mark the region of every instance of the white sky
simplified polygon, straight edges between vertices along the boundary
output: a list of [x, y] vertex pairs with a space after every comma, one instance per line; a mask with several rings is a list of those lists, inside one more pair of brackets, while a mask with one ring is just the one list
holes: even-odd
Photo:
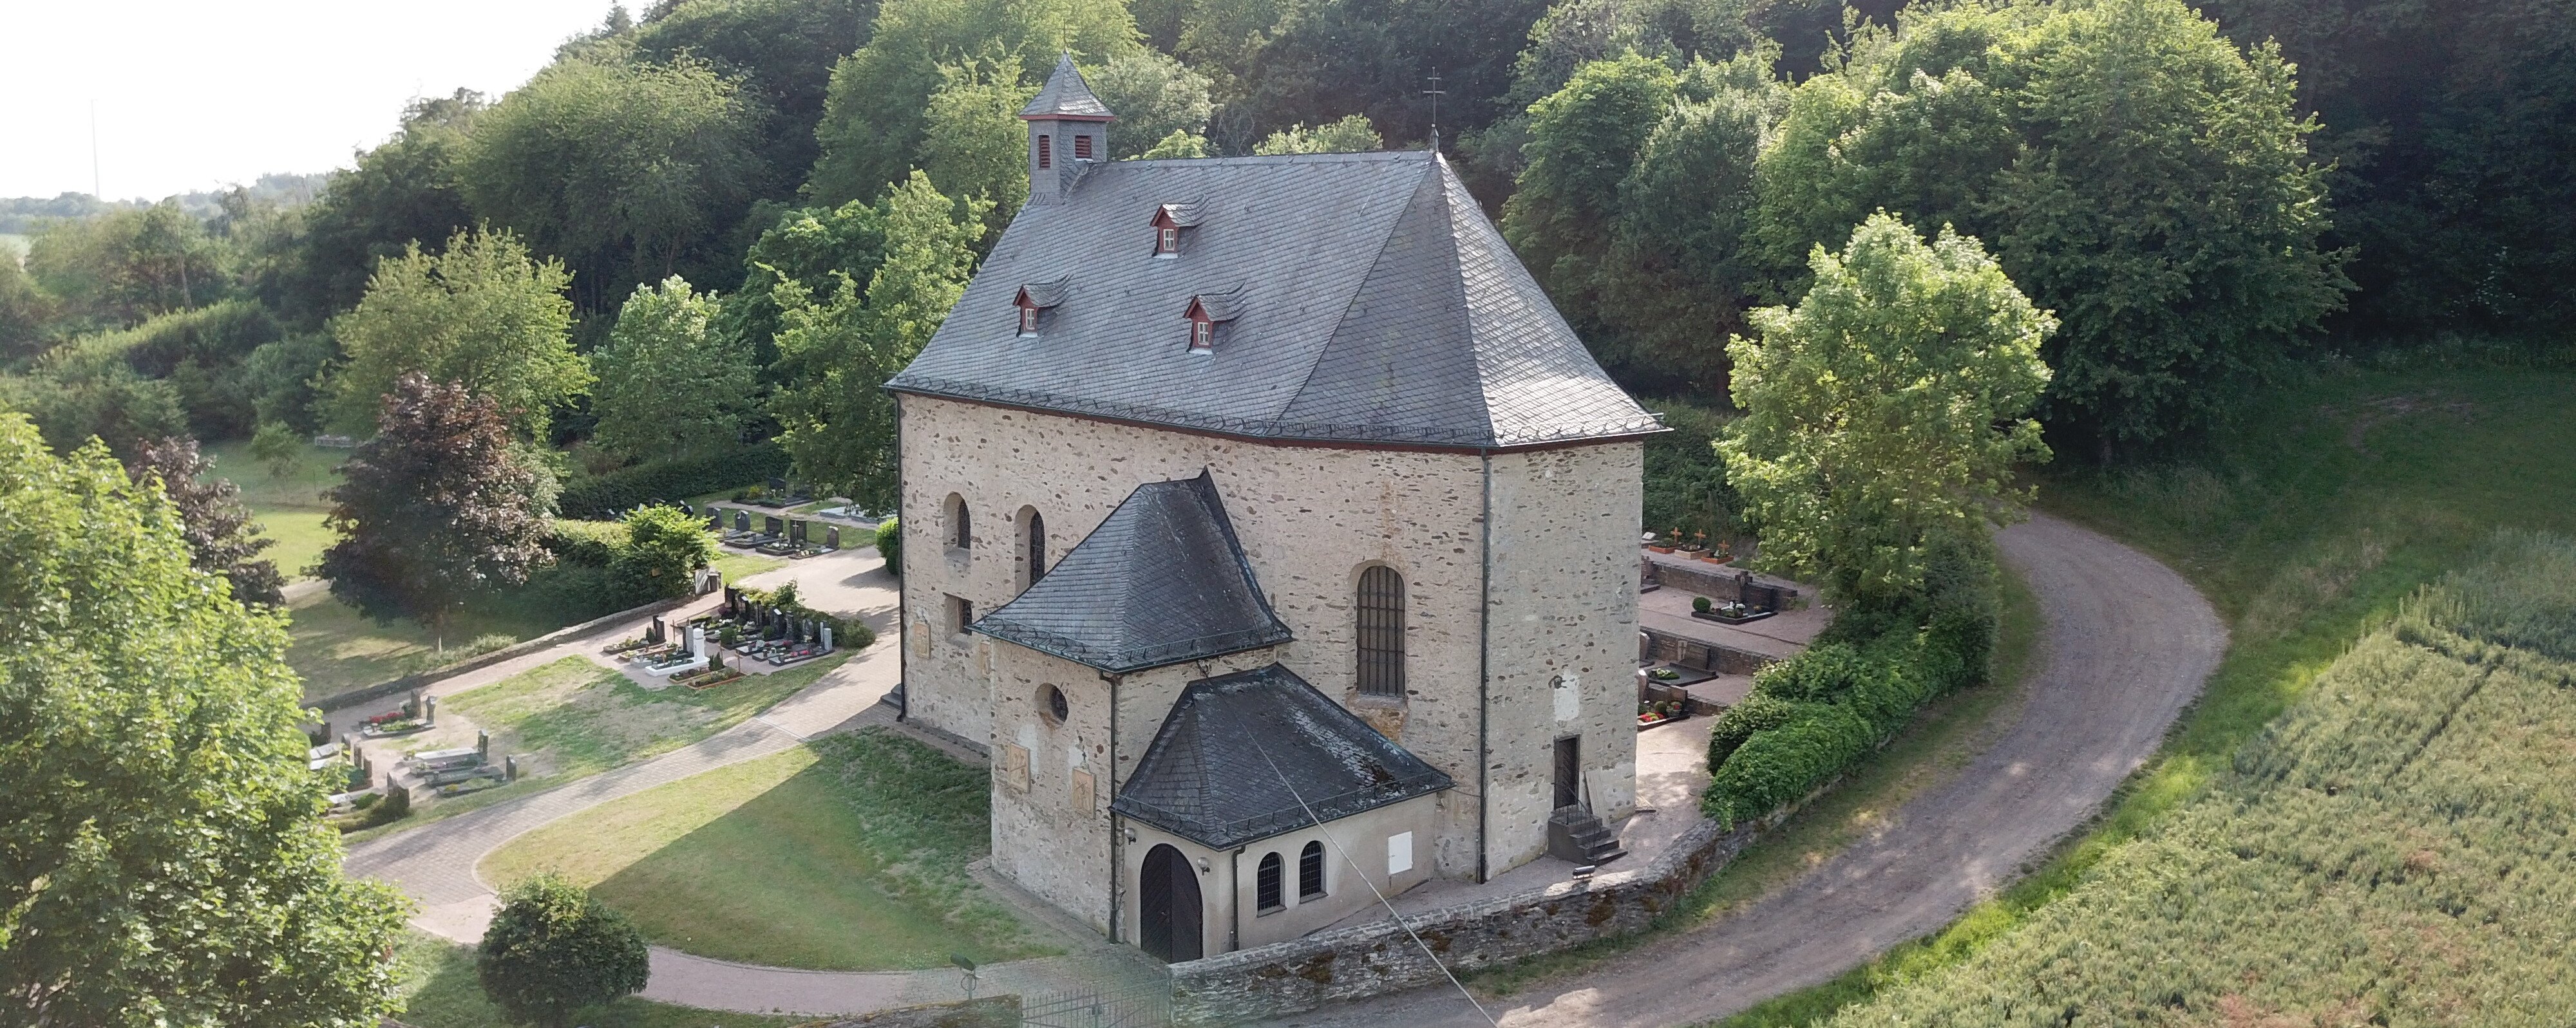
[[96, 101], [100, 181], [108, 198], [152, 198], [249, 181], [266, 172], [309, 173], [349, 165], [353, 148], [374, 145], [391, 133], [407, 100], [471, 87], [496, 98], [542, 67], [559, 41], [601, 23], [613, 0], [0, 0], [0, 198], [91, 191], [90, 104]]

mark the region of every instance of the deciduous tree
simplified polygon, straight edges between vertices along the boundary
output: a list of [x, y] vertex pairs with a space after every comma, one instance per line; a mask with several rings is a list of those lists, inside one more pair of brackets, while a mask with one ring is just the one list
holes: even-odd
[[935, 187], [953, 197], [977, 197], [989, 202], [985, 221], [989, 234], [998, 234], [1027, 200], [1029, 189], [1027, 165], [1027, 126], [1017, 117], [1037, 88], [1019, 83], [1016, 61], [999, 62], [972, 60], [942, 68], [944, 84], [928, 98], [919, 165]]
[[593, 355], [598, 377], [594, 410], [598, 418], [592, 441], [610, 452], [638, 460], [700, 456], [739, 444], [744, 422], [755, 403], [755, 384], [749, 349], [738, 337], [710, 331], [715, 299], [695, 293], [686, 281], [674, 275], [655, 287], [639, 286], [623, 307], [607, 345]]
[[703, 520], [667, 505], [653, 505], [630, 511], [622, 520], [628, 534], [628, 543], [614, 557], [611, 570], [620, 580], [621, 595], [670, 598], [687, 595], [694, 571], [708, 565], [716, 553], [714, 537], [707, 530]]
[[244, 604], [283, 605], [283, 579], [273, 561], [255, 558], [275, 540], [259, 537], [260, 527], [251, 522], [251, 512], [238, 500], [239, 490], [230, 480], [211, 476], [214, 461], [202, 455], [195, 438], [167, 437], [144, 445], [128, 470], [138, 484], [155, 483], [176, 509], [195, 569], [228, 579], [234, 598]]
[[310, 326], [359, 302], [380, 260], [399, 257], [413, 244], [435, 249], [474, 223], [456, 179], [455, 164], [462, 139], [474, 116], [487, 106], [480, 94], [461, 88], [449, 96], [413, 100], [403, 111], [399, 130], [387, 142], [357, 155], [353, 168], [333, 174], [324, 192], [304, 211], [304, 235], [282, 298], [284, 308]]
[[563, 295], [571, 277], [558, 260], [533, 261], [518, 237], [508, 231], [459, 232], [439, 254], [423, 253], [417, 245], [380, 265], [357, 308], [331, 322], [347, 358], [330, 376], [332, 424], [346, 434], [362, 435], [372, 429], [381, 410], [380, 400], [404, 374], [418, 372], [435, 381], [453, 382], [498, 403], [513, 426], [530, 439], [543, 435], [554, 407], [588, 390], [593, 376], [569, 342], [572, 307]]
[[334, 595], [379, 621], [408, 616], [435, 629], [441, 651], [447, 619], [476, 591], [524, 582], [530, 569], [545, 559], [547, 479], [515, 450], [509, 426], [496, 403], [455, 383], [435, 383], [417, 371], [400, 377], [382, 403], [377, 432], [342, 466], [343, 482], [324, 493], [333, 505], [325, 523], [342, 537], [324, 552], [319, 569]]
[[625, 917], [609, 909], [559, 875], [547, 873], [523, 881], [508, 889], [482, 940], [476, 956], [477, 976], [486, 995], [515, 1021], [550, 1028], [566, 1028], [582, 1008], [601, 1005], [641, 990], [649, 978], [649, 953], [642, 935]]
[[1271, 134], [1253, 149], [1259, 155], [1313, 154], [1367, 152], [1383, 149], [1383, 141], [1365, 115], [1354, 114], [1310, 129], [1301, 123]]
[[345, 879], [337, 836], [320, 822], [329, 785], [307, 770], [299, 684], [283, 660], [288, 641], [283, 615], [246, 609], [194, 568], [180, 513], [158, 491], [134, 484], [105, 449], [94, 445], [57, 458], [22, 417], [0, 415], [0, 556], [10, 568], [0, 592], [0, 753], [0, 1002], [10, 1023], [37, 1025], [371, 1025], [394, 1011], [395, 966], [385, 957], [401, 930], [406, 902], [388, 887]]
[[1990, 522], [2013, 518], [2020, 495], [2009, 482], [2015, 462], [2048, 457], [2036, 422], [2026, 417], [2050, 379], [2038, 349], [2056, 322], [2029, 302], [1975, 240], [1945, 229], [1929, 245], [1899, 218], [1881, 211], [1856, 229], [1840, 255], [1817, 248], [1809, 262], [1814, 285], [1795, 308], [1763, 308], [1752, 315], [1761, 340], [1732, 339], [1734, 402], [1745, 412], [1719, 444], [1730, 478], [1760, 529], [1763, 559], [1785, 570], [1817, 575], [1838, 595], [1865, 602], [1904, 600], [1922, 589], [1931, 552], [1944, 537], [1976, 539]]
[[977, 243], [982, 235], [980, 201], [953, 202], [933, 188], [927, 177], [917, 171], [883, 205], [885, 255], [862, 290], [856, 279], [841, 274], [831, 294], [818, 302], [799, 281], [780, 282], [775, 295], [784, 319], [777, 343], [791, 377], [773, 398], [772, 411], [786, 429], [780, 438], [805, 480], [840, 489], [865, 509], [888, 510], [896, 506], [893, 403], [881, 386], [911, 360], [936, 330], [972, 275]]

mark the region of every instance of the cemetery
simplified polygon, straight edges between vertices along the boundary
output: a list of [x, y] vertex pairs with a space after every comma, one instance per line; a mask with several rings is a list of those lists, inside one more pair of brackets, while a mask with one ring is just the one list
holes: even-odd
[[[749, 510], [710, 507], [709, 528], [725, 547], [795, 560], [836, 552], [842, 548], [842, 525], [816, 523], [801, 517], [764, 513], [756, 520]], [[858, 545], [866, 545], [868, 540], [863, 535], [855, 537]]]

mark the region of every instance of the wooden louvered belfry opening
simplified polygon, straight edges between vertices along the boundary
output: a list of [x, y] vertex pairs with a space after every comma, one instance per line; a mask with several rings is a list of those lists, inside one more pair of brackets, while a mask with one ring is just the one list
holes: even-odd
[[1403, 577], [1392, 568], [1372, 565], [1360, 575], [1357, 602], [1358, 684], [1362, 695], [1399, 698], [1405, 695], [1405, 602]]

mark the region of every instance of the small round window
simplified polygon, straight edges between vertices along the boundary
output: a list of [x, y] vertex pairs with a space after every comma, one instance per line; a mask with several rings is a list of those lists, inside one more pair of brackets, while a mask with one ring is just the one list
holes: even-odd
[[1051, 724], [1061, 724], [1069, 718], [1069, 701], [1060, 688], [1050, 685], [1044, 689], [1043, 696], [1044, 711]]

